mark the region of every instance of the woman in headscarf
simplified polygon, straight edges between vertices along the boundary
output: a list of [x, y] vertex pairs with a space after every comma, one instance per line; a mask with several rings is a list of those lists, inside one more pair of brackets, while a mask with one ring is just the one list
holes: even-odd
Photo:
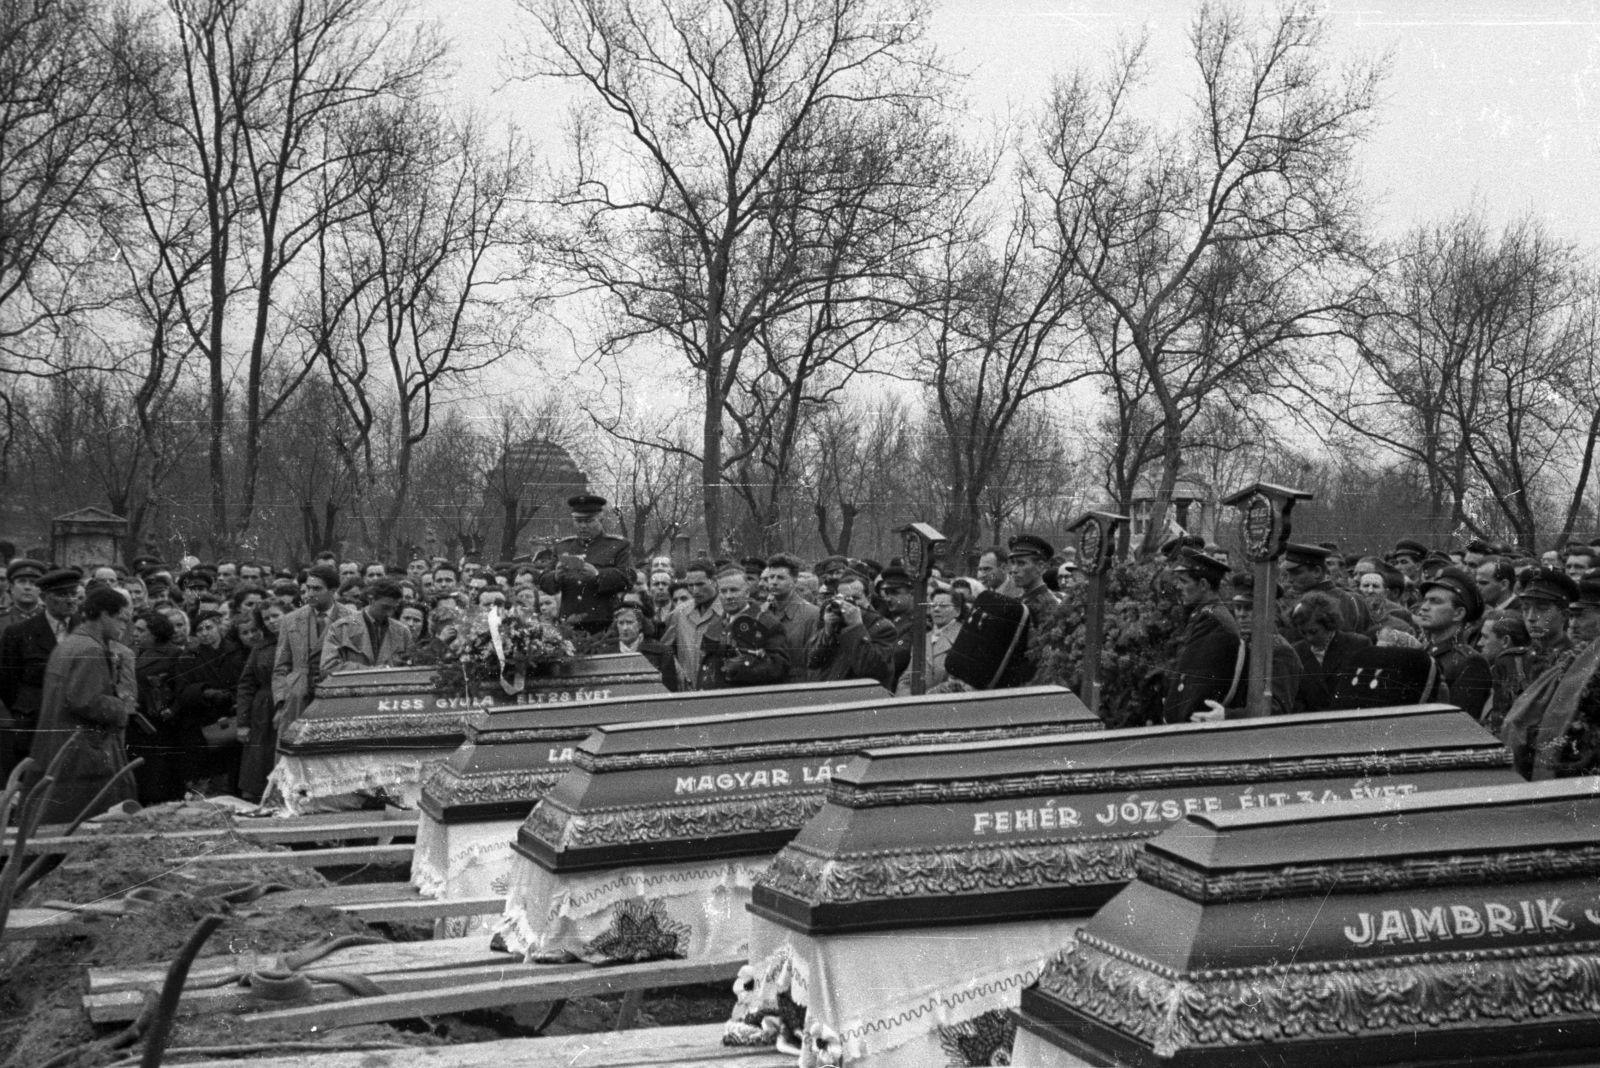
[[234, 711], [242, 747], [239, 775], [239, 794], [243, 799], [259, 802], [265, 790], [267, 779], [274, 765], [277, 735], [273, 725], [274, 707], [271, 681], [283, 608], [273, 600], [256, 605], [253, 614], [257, 639], [247, 658], [236, 692]]

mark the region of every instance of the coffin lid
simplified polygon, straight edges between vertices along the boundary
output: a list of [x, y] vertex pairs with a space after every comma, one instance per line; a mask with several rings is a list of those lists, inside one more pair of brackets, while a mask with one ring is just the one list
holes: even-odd
[[317, 686], [317, 697], [340, 697], [395, 693], [431, 693], [435, 667], [418, 665], [405, 667], [366, 667], [337, 672]]
[[[1593, 848], [1600, 821], [1600, 776], [1537, 783], [1450, 789], [1399, 797], [1226, 813], [1197, 814], [1147, 845], [1139, 867], [1142, 876], [1168, 866], [1186, 869], [1205, 879], [1238, 883], [1237, 875], [1319, 867], [1372, 869], [1392, 866], [1398, 881], [1407, 881], [1400, 872], [1425, 857], [1469, 858], [1562, 853]], [[1162, 885], [1187, 897], [1199, 884], [1187, 879], [1158, 878]], [[1326, 892], [1325, 884], [1305, 892]]]
[[814, 684], [788, 684], [682, 693], [667, 692], [618, 696], [580, 703], [557, 703], [533, 705], [499, 705], [475, 710], [466, 720], [468, 739], [477, 744], [498, 744], [511, 739], [500, 737], [511, 732], [542, 731], [555, 732], [592, 729], [596, 723], [606, 723], [607, 710], [614, 710], [630, 719], [673, 719], [681, 721], [687, 713], [708, 707], [723, 709], [723, 714], [757, 708], [804, 707], [812, 702], [798, 699], [803, 695], [814, 697], [817, 704], [850, 700], [873, 702], [889, 697], [888, 691], [874, 680], [841, 680]]
[[[846, 728], [851, 735], [900, 734], [922, 730], [980, 726], [979, 717], [988, 715], [994, 728], [1039, 721], [1082, 722], [1086, 729], [1098, 729], [1101, 721], [1069, 690], [1056, 686], [1037, 686], [1015, 689], [907, 697], [890, 697], [844, 704], [784, 708], [599, 726], [579, 747], [579, 752], [600, 758], [664, 751], [684, 751], [837, 738]], [[869, 722], [862, 712], [878, 713]]]
[[[1072, 733], [1052, 736], [864, 749], [833, 782], [837, 790], [910, 782], [933, 782], [1060, 773], [1191, 767], [1212, 770], [1216, 765], [1324, 758], [1367, 753], [1500, 748], [1499, 740], [1452, 705], [1433, 704], [1125, 729], [1103, 733]], [[1369, 724], [1369, 731], [1351, 730]]]

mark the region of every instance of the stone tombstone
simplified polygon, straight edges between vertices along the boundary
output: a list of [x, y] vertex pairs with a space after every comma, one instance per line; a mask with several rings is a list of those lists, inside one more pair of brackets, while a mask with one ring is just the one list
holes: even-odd
[[77, 567], [86, 570], [92, 566], [113, 564], [120, 559], [122, 541], [127, 535], [127, 519], [97, 507], [87, 507], [54, 518], [51, 522], [51, 561], [58, 567]]

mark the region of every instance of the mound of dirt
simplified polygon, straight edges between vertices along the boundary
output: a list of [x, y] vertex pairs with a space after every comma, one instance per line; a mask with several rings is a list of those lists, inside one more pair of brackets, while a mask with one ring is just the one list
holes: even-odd
[[[85, 936], [0, 945], [0, 1067], [33, 1068], [63, 1051], [121, 1030], [121, 1025], [97, 1027], [89, 1022], [81, 1003], [88, 967], [119, 967], [167, 962], [177, 955], [200, 917], [218, 912], [228, 917], [201, 951], [201, 955], [298, 949], [325, 937], [377, 933], [361, 922], [329, 908], [298, 908], [249, 916], [249, 905], [236, 908], [206, 891], [247, 882], [275, 883], [297, 888], [325, 886], [328, 881], [312, 870], [273, 861], [274, 853], [231, 831], [227, 812], [215, 806], [191, 803], [157, 808], [98, 832], [92, 846], [78, 851], [32, 889], [22, 907], [46, 902], [106, 903], [135, 888], [172, 894], [125, 916], [97, 920]], [[218, 1015], [180, 1018], [173, 1031], [170, 1046], [219, 1045], [268, 1042], [292, 1034], [239, 1028], [236, 1016]], [[347, 1043], [367, 1039], [431, 1045], [440, 1041], [432, 1035], [404, 1035], [384, 1025], [341, 1029], [332, 1041]], [[206, 854], [252, 852], [262, 853], [260, 864], [206, 865]], [[108, 1053], [79, 1059], [76, 1068], [105, 1064], [120, 1055]], [[202, 837], [174, 837], [171, 832], [214, 828], [219, 833]], [[294, 1040], [305, 1041], [306, 1035], [293, 1031]]]
[[[85, 936], [0, 944], [0, 1068], [35, 1068], [58, 1054], [122, 1030], [123, 1025], [96, 1026], [89, 1021], [81, 1001], [87, 987], [87, 969], [164, 963], [174, 959], [203, 915], [222, 914], [228, 918], [201, 949], [201, 956], [300, 949], [323, 939], [351, 934], [378, 934], [400, 942], [426, 936], [426, 927], [376, 929], [331, 908], [300, 908], [258, 913], [249, 905], [231, 906], [214, 892], [248, 882], [310, 888], [330, 885], [323, 874], [272, 859], [280, 850], [263, 847], [234, 832], [226, 808], [191, 802], [157, 807], [97, 832], [92, 846], [82, 848], [36, 885], [18, 907], [36, 906], [47, 901], [106, 904], [133, 890], [156, 891], [154, 903], [123, 916], [98, 919]], [[239, 1017], [228, 1013], [178, 1018], [168, 1046], [271, 1045], [275, 1040], [324, 1041], [338, 1045], [368, 1041], [423, 1046], [489, 1040], [529, 1033], [504, 1013], [483, 1012], [386, 1025], [349, 1026], [316, 1037], [297, 1031], [242, 1027]], [[633, 1027], [725, 1021], [735, 1000], [724, 985], [648, 992]], [[605, 1031], [614, 1026], [623, 997], [618, 995], [572, 999], [544, 1033], [552, 1035]], [[261, 852], [259, 864], [206, 864], [207, 854]], [[70, 1068], [100, 1068], [124, 1054], [106, 1051], [80, 1056]], [[215, 830], [206, 836], [177, 837], [173, 832]]]

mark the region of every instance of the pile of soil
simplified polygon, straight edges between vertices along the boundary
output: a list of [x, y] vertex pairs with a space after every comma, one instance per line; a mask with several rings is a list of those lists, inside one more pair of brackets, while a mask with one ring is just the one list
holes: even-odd
[[[201, 957], [250, 952], [274, 953], [302, 948], [318, 940], [352, 934], [373, 934], [399, 941], [417, 938], [420, 930], [373, 927], [330, 908], [296, 908], [251, 915], [251, 905], [235, 907], [204, 893], [209, 885], [258, 881], [308, 888], [330, 885], [317, 871], [273, 861], [275, 853], [232, 831], [229, 812], [218, 806], [194, 802], [156, 807], [97, 833], [93, 845], [79, 850], [31, 890], [19, 908], [50, 901], [105, 902], [139, 886], [176, 894], [146, 909], [92, 923], [89, 935], [0, 944], [0, 1068], [34, 1068], [62, 1052], [121, 1031], [123, 1025], [91, 1025], [80, 1001], [87, 988], [87, 968], [157, 964], [173, 960], [202, 916], [221, 913], [228, 918], [201, 949]], [[486, 1012], [412, 1022], [355, 1026], [311, 1036], [299, 1031], [243, 1028], [234, 1014], [180, 1017], [175, 1023], [168, 1047], [270, 1045], [276, 1040], [323, 1041], [337, 1046], [368, 1041], [422, 1046], [496, 1039], [530, 1033], [501, 1012]], [[735, 998], [725, 986], [706, 986], [648, 993], [633, 1027], [719, 1022], [728, 1018]], [[572, 999], [545, 1035], [609, 1031], [616, 1019], [622, 995]], [[205, 854], [261, 852], [260, 864], [207, 865]], [[100, 1051], [72, 1061], [72, 1068], [98, 1068], [126, 1054]], [[215, 829], [218, 834], [191, 838], [171, 838], [171, 831]]]

